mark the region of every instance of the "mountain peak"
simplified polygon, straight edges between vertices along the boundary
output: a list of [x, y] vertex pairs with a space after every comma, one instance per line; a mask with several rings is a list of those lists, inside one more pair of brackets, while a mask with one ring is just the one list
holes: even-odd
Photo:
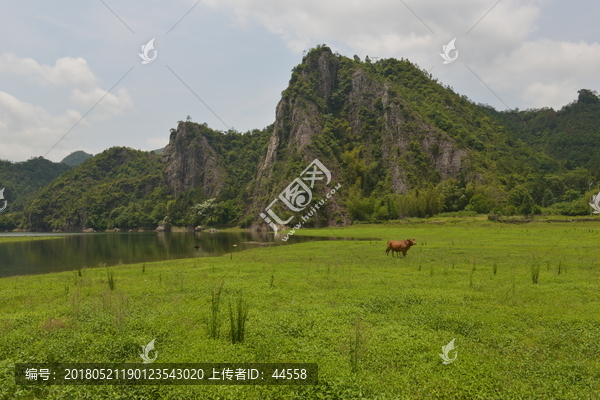
[[85, 161], [86, 160], [93, 157], [93, 155], [80, 150], [78, 151], [73, 152], [64, 158], [61, 162], [62, 163], [66, 164], [72, 167], [79, 165]]

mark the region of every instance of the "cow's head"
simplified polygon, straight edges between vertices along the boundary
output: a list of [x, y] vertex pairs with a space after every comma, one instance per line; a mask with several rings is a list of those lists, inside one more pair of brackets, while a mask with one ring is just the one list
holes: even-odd
[[416, 239], [407, 239], [408, 245], [409, 243], [412, 247], [412, 245], [416, 245]]

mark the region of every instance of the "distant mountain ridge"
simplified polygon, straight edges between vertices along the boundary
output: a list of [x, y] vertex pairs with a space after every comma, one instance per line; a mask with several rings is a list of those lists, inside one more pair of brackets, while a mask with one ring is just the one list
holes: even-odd
[[62, 163], [66, 164], [72, 167], [80, 165], [83, 162], [88, 159], [93, 157], [93, 154], [90, 154], [80, 150], [81, 151], [77, 151], [73, 152], [64, 158], [61, 162]]
[[[440, 83], [408, 60], [383, 59], [374, 63], [333, 54], [327, 46], [318, 46], [306, 54], [301, 63], [293, 69], [289, 85], [277, 106], [275, 123], [264, 129], [241, 134], [234, 131], [220, 132], [198, 123], [179, 121], [161, 155], [124, 148], [111, 148], [55, 180], [27, 205], [25, 227], [39, 230], [122, 229], [152, 229], [165, 222], [181, 226], [194, 226], [198, 224], [233, 224], [263, 228], [267, 225], [258, 216], [311, 161], [317, 158], [331, 171], [332, 179], [342, 184], [337, 193], [305, 226], [344, 225], [356, 220], [384, 220], [464, 210], [508, 214], [541, 212], [541, 208], [571, 215], [587, 212], [589, 181], [600, 177], [593, 169], [593, 156], [600, 153], [600, 142], [595, 140], [600, 122], [599, 98], [592, 90], [582, 89], [578, 100], [559, 111], [539, 110], [498, 112], [484, 105], [477, 105]], [[585, 152], [566, 160], [561, 154], [576, 150], [585, 137]], [[324, 188], [316, 186], [313, 196], [324, 197]], [[282, 217], [292, 214], [282, 209]]]
[[[53, 162], [40, 157], [21, 162], [0, 161], [0, 189], [5, 189], [3, 194], [5, 199], [8, 203], [5, 213], [13, 213], [22, 211], [27, 203], [33, 198], [40, 189], [46, 186], [61, 174], [71, 168], [67, 165]], [[0, 229], [4, 228], [0, 220]]]

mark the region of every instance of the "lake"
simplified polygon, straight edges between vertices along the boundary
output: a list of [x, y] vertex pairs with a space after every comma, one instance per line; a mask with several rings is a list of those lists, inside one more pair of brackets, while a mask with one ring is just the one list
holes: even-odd
[[228, 253], [236, 252], [257, 246], [274, 245], [280, 246], [309, 241], [328, 240], [353, 240], [346, 238], [313, 237], [291, 236], [287, 243], [280, 240], [274, 241], [274, 234], [263, 232], [244, 232], [188, 233], [180, 232], [165, 233], [145, 232], [52, 234], [54, 233], [0, 233], [0, 238], [10, 236], [30, 237], [41, 236], [60, 236], [56, 239], [23, 241], [0, 243], [0, 277], [37, 274], [74, 270], [86, 267], [96, 267], [102, 262], [108, 266], [135, 263], [187, 258], [219, 256]]

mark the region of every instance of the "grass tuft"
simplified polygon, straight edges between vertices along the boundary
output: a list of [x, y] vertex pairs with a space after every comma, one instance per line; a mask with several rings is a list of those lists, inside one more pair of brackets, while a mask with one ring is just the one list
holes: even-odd
[[114, 291], [115, 290], [116, 282], [114, 276], [114, 272], [107, 269], [108, 285], [110, 289]]
[[359, 368], [359, 364], [365, 351], [366, 343], [364, 335], [364, 329], [361, 320], [357, 317], [353, 324], [353, 328], [351, 340], [350, 353], [350, 366], [352, 373], [356, 373]]
[[539, 282], [539, 278], [540, 268], [538, 264], [535, 264], [531, 266], [531, 275], [532, 283], [534, 284], [538, 284]]
[[244, 300], [241, 295], [236, 302], [236, 309], [234, 310], [231, 304], [229, 304], [230, 318], [230, 338], [232, 344], [240, 343], [244, 341], [246, 327], [246, 323], [248, 316], [248, 304]]
[[558, 270], [558, 275], [560, 275], [562, 271], [562, 261], [559, 261]]
[[211, 308], [210, 317], [209, 321], [208, 326], [209, 337], [213, 339], [218, 338], [220, 330], [220, 321], [219, 310], [221, 293], [224, 285], [224, 280], [221, 280], [213, 289], [211, 300]]

